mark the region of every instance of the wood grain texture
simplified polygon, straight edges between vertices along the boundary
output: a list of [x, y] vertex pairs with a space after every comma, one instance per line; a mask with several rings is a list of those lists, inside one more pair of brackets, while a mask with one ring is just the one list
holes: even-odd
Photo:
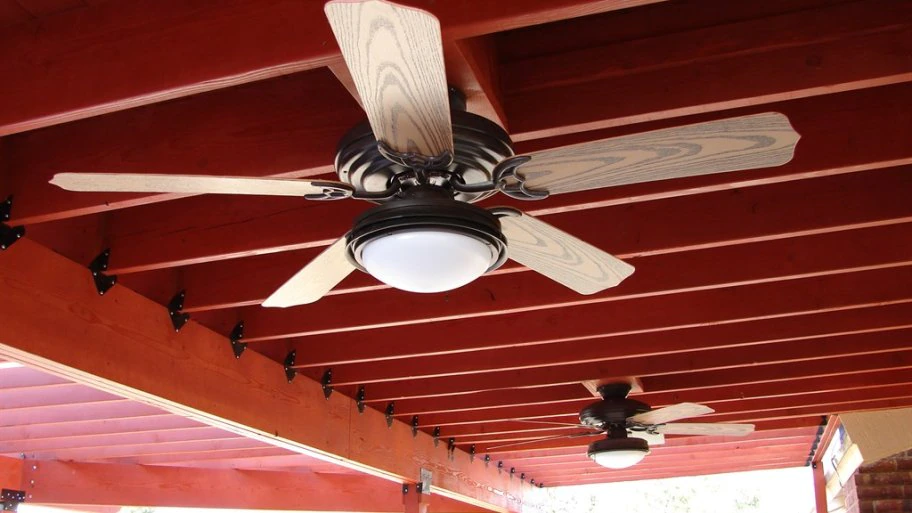
[[265, 307], [287, 307], [312, 303], [320, 299], [352, 272], [356, 269], [347, 258], [347, 239], [343, 236], [318, 255], [308, 264], [286, 282], [261, 304]]
[[349, 197], [353, 189], [348, 185], [340, 182], [316, 181], [282, 178], [265, 178], [195, 175], [143, 174], [113, 173], [58, 173], [49, 182], [68, 191], [126, 192], [194, 194], [229, 194], [287, 196], [321, 196], [326, 188], [321, 184], [347, 189]]
[[721, 423], [717, 424], [707, 423], [672, 423], [657, 427], [657, 431], [662, 434], [675, 435], [711, 435], [734, 436], [746, 436], [753, 432], [755, 427], [753, 424], [727, 424]]
[[680, 419], [689, 418], [706, 414], [713, 413], [713, 409], [703, 405], [692, 403], [680, 403], [673, 405], [646, 412], [629, 417], [629, 420], [644, 424], [661, 424]]
[[592, 294], [617, 285], [633, 273], [635, 268], [607, 253], [531, 216], [507, 216], [500, 219], [504, 236], [507, 237], [509, 258], [582, 294]]
[[778, 113], [764, 113], [625, 136], [533, 153], [531, 161], [519, 168], [518, 172], [525, 178], [527, 187], [534, 190], [545, 190], [554, 194], [668, 179], [779, 166], [791, 161], [800, 136], [793, 129], [786, 116]]
[[[355, 402], [341, 393], [326, 399], [319, 384], [302, 375], [288, 384], [279, 364], [251, 350], [238, 361], [226, 348], [225, 338], [192, 321], [178, 334], [174, 332], [164, 308], [119, 285], [104, 296], [98, 296], [83, 265], [69, 261], [25, 237], [4, 254], [0, 274], [5, 294], [0, 295], [0, 318], [5, 338], [0, 344], [1, 357], [135, 400], [260, 441], [400, 483], [413, 480], [421, 467], [434, 468], [433, 487], [442, 495], [503, 513], [520, 510], [525, 485], [506, 476], [487, 472], [483, 465], [471, 465], [468, 454], [458, 449], [449, 459], [427, 433], [413, 437], [410, 426], [400, 421], [387, 428], [383, 413], [368, 407], [363, 414], [355, 414]], [[70, 350], [78, 340], [87, 341], [78, 352]], [[233, 390], [231, 400], [224, 400], [225, 386]]]
[[339, 1], [327, 3], [325, 11], [351, 74], [375, 136], [398, 152], [412, 152], [431, 157], [453, 150], [452, 130], [439, 21], [431, 13], [378, 0], [370, 0], [363, 2]]

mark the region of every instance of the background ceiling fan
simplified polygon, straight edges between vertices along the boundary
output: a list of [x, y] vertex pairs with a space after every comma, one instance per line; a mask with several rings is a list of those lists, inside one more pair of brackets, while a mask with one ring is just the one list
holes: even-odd
[[783, 114], [763, 113], [608, 139], [516, 156], [508, 134], [494, 122], [465, 111], [464, 96], [447, 88], [439, 21], [428, 12], [379, 0], [353, 1], [339, 0], [326, 3], [325, 10], [369, 120], [351, 130], [340, 143], [335, 160], [339, 181], [187, 175], [107, 173], [58, 173], [50, 182], [71, 191], [299, 196], [311, 200], [360, 199], [380, 204], [358, 216], [351, 231], [331, 245], [272, 294], [262, 305], [285, 307], [315, 302], [357, 268], [394, 287], [415, 292], [434, 292], [455, 289], [496, 268], [510, 258], [584, 295], [613, 287], [633, 273], [633, 267], [607, 253], [537, 219], [510, 208], [484, 209], [471, 204], [498, 192], [520, 199], [545, 199], [549, 195], [649, 181], [776, 166], [790, 161], [799, 137]]
[[530, 419], [512, 419], [518, 422], [585, 428], [586, 431], [535, 439], [488, 447], [491, 450], [561, 439], [587, 437], [605, 434], [606, 438], [591, 443], [586, 454], [597, 463], [608, 468], [619, 469], [635, 465], [649, 454], [649, 441], [656, 435], [701, 435], [746, 436], [754, 431], [755, 425], [748, 424], [679, 423], [673, 422], [715, 412], [710, 407], [693, 403], [681, 403], [653, 410], [647, 404], [628, 398], [631, 387], [629, 383], [610, 383], [599, 386], [597, 390], [602, 399], [587, 406], [579, 412], [580, 424], [564, 423]]

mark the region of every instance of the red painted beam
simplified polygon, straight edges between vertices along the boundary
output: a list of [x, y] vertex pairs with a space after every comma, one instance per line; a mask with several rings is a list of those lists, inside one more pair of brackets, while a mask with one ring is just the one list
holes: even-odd
[[678, 477], [699, 476], [737, 472], [744, 472], [758, 470], [770, 470], [801, 467], [804, 463], [801, 459], [782, 462], [764, 463], [756, 463], [746, 462], [742, 465], [736, 465], [709, 467], [701, 467], [685, 469], [676, 469], [670, 472], [655, 472], [620, 474], [609, 474], [605, 473], [586, 476], [572, 476], [546, 481], [546, 487], [566, 486], [587, 484], [604, 483], [673, 478]]
[[[164, 195], [68, 192], [47, 183], [54, 173], [63, 171], [207, 174], [262, 176], [266, 175], [311, 176], [331, 171], [333, 150], [344, 133], [363, 118], [363, 112], [327, 70], [314, 70], [309, 72], [144, 107], [4, 138], [4, 157], [8, 176], [2, 193], [15, 195], [14, 215], [17, 223], [30, 224], [174, 199], [178, 195]], [[308, 202], [276, 199], [273, 207], [307, 206]], [[180, 216], [185, 222], [195, 213], [184, 205]], [[211, 205], [230, 198], [208, 198]], [[240, 198], [238, 205], [250, 204], [251, 198]]]
[[[663, 393], [639, 394], [635, 397], [655, 407], [665, 406], [679, 402], [693, 402], [697, 400], [719, 411], [730, 411], [759, 400], [788, 401], [796, 397], [836, 397], [846, 389], [865, 390], [872, 394], [892, 394], [881, 389], [894, 389], [912, 382], [912, 369], [887, 370], [843, 377], [809, 378], [792, 380], [796, 387], [787, 393], [774, 389], [771, 394], [763, 395], [758, 386], [749, 386], [734, 390], [729, 397], [712, 396], [710, 401], [700, 399], [698, 390], [689, 392], [683, 399], [678, 393]], [[564, 415], [569, 422], [577, 422], [575, 415], [579, 410], [598, 399], [590, 396], [568, 401], [533, 405], [509, 406], [466, 411], [435, 413], [419, 415], [419, 424], [425, 428], [441, 427], [443, 433], [448, 433], [451, 427], [506, 421], [510, 419], [534, 419], [547, 420], [551, 417]], [[527, 428], [548, 427], [544, 425], [527, 424]]]
[[[513, 389], [501, 389], [444, 397], [436, 397], [398, 400], [395, 408], [404, 418], [418, 415], [421, 423], [428, 426], [446, 425], [464, 419], [470, 421], [491, 418], [501, 415], [511, 418], [521, 417], [524, 411], [536, 411], [531, 408], [548, 408], [549, 404], [566, 403], [581, 407], [594, 400], [593, 396], [579, 384]], [[787, 383], [734, 385], [727, 388], [716, 388], [704, 390], [689, 390], [670, 392], [654, 392], [636, 395], [637, 399], [654, 404], [666, 404], [700, 401], [711, 406], [719, 402], [734, 401], [755, 397], [777, 397], [824, 391], [839, 390], [849, 387], [882, 386], [908, 382], [912, 382], [912, 368], [900, 368], [889, 370], [876, 369], [838, 376], [825, 376], [793, 379]]]
[[[803, 315], [856, 308], [862, 305], [900, 303], [909, 301], [910, 268], [902, 267], [822, 277], [636, 299], [620, 302], [597, 302], [534, 313], [515, 313], [486, 318], [483, 330], [469, 338], [465, 336], [463, 320], [420, 324], [377, 331], [368, 338], [359, 332], [321, 335], [319, 344], [308, 344], [308, 360], [330, 365], [362, 361], [402, 358], [426, 354], [448, 354], [498, 348], [523, 347], [574, 340], [595, 339], [685, 329], [702, 325], [711, 325]], [[414, 340], [434, 340], [433, 346], [415, 345]], [[378, 395], [374, 398], [409, 397], [405, 395]]]
[[[775, 415], [780, 410], [795, 408], [816, 407], [841, 403], [861, 403], [866, 400], [879, 401], [912, 397], [909, 382], [890, 386], [806, 394], [797, 396], [766, 398], [752, 398], [739, 401], [711, 405], [717, 412], [690, 420], [698, 422], [736, 422], [736, 418], [761, 417], [771, 413]], [[516, 421], [509, 418], [493, 418], [485, 422], [458, 424], [452, 424], [442, 428], [441, 436], [454, 436], [461, 441], [472, 438], [496, 434], [514, 434], [519, 437], [534, 435], [534, 432], [526, 435], [525, 431], [553, 429], [560, 429], [554, 426]], [[578, 408], [565, 407], [554, 409], [546, 414], [538, 416], [538, 420], [569, 423], [578, 422]], [[658, 403], [651, 405], [655, 408], [666, 406], [666, 404]], [[567, 427], [565, 431], [570, 432], [579, 429]]]
[[[672, 32], [602, 45], [591, 40], [585, 49], [549, 53], [508, 64], [504, 69], [505, 107], [515, 139], [522, 140], [758, 104], [908, 81], [912, 78], [901, 48], [912, 49], [912, 11], [905, 2], [886, 0], [830, 5], [756, 19]], [[704, 7], [725, 17], [732, 3], [717, 0]], [[622, 16], [604, 16], [603, 31], [610, 33], [613, 23], [626, 23]], [[535, 29], [516, 37], [536, 38]], [[597, 98], [625, 98], [621, 101], [600, 102]], [[528, 109], [529, 104], [547, 106], [539, 109]], [[574, 22], [567, 22], [567, 30], [572, 34]]]
[[[649, 257], [633, 260], [642, 278], [625, 287], [625, 294], [605, 294], [619, 301], [638, 297], [682, 293], [696, 289], [711, 289], [742, 284], [784, 281], [812, 275], [839, 274], [870, 268], [905, 265], [904, 259], [912, 259], [912, 223], [868, 230], [864, 233], [844, 232], [819, 236], [787, 239], [773, 243], [750, 244], [714, 250], [687, 253], [685, 259], [680, 255]], [[605, 346], [586, 340], [544, 344], [532, 351], [519, 352], [507, 348], [477, 353], [472, 359], [461, 353], [446, 355], [352, 364], [336, 369], [337, 384], [359, 384], [392, 381], [407, 377], [412, 379], [483, 373], [513, 369], [524, 369], [590, 362], [626, 356], [646, 356], [708, 348], [762, 343], [773, 340], [812, 338], [849, 330], [874, 329], [886, 326], [882, 323], [872, 325], [861, 322], [862, 318], [829, 315], [845, 328], [806, 323], [806, 319], [794, 318], [777, 319], [775, 323], [755, 322], [756, 328], [776, 326], [775, 334], [768, 338], [754, 330], [738, 331], [741, 326], [728, 324], [680, 333], [658, 333], [636, 339]], [[717, 262], [737, 262], [737, 265], [720, 267]], [[512, 291], [506, 282], [503, 287], [491, 289]], [[299, 367], [314, 366], [306, 360]], [[847, 247], [855, 247], [857, 251], [843, 251]], [[654, 291], [642, 288], [653, 285]], [[876, 234], [877, 241], [867, 236]]]
[[47, 505], [106, 505], [139, 504], [155, 507], [229, 508], [269, 509], [274, 510], [364, 511], [401, 512], [401, 491], [398, 486], [374, 477], [351, 474], [328, 474], [182, 468], [101, 463], [86, 463], [46, 460], [27, 464], [23, 477], [32, 483], [29, 488], [30, 502]]
[[[203, 6], [144, 1], [104, 4], [65, 13], [7, 31], [0, 40], [2, 75], [19, 77], [2, 85], [0, 97], [8, 99], [0, 104], [0, 135], [23, 131], [291, 73], [326, 65], [339, 59], [338, 50], [322, 10], [323, 2], [273, 2], [256, 0], [244, 2], [221, 1]], [[480, 2], [456, 5], [419, 1], [405, 2], [429, 9], [440, 18], [445, 38], [460, 38], [649, 3], [657, 0], [581, 2], [577, 0], [546, 1], [538, 0], [520, 4]], [[104, 87], [99, 87], [95, 77], [105, 76]]]
[[[729, 369], [734, 372], [745, 367], [810, 361], [837, 356], [848, 358], [902, 351], [909, 348], [909, 339], [912, 334], [912, 324], [907, 324], [901, 328], [893, 328], [867, 333], [834, 334], [830, 336], [787, 340], [765, 344], [740, 346], [734, 343], [729, 347], [655, 355], [646, 354], [573, 364], [559, 364], [553, 366], [428, 378], [417, 377], [402, 381], [376, 383], [368, 386], [372, 400], [380, 401], [411, 397], [468, 393], [478, 390], [571, 383], [622, 376], [635, 376], [644, 379]], [[333, 376], [339, 375], [344, 382], [344, 367], [333, 368]], [[593, 344], [615, 343], [623, 344], [627, 341], [591, 340]], [[825, 353], [818, 349], [822, 346], [829, 348]], [[658, 390], [646, 386], [645, 390]]]

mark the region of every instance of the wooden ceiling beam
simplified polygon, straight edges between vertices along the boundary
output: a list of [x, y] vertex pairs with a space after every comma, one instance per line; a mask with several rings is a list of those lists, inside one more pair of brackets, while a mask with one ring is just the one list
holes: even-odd
[[[869, 390], [873, 393], [882, 393], [873, 389], [890, 388], [912, 383], [912, 368], [885, 371], [879, 370], [845, 376], [815, 377], [792, 380], [797, 385], [789, 393], [757, 395], [759, 386], [740, 386], [727, 396], [712, 396], [710, 401], [700, 399], [698, 390], [682, 394], [675, 392], [662, 392], [635, 395], [635, 399], [644, 401], [656, 408], [682, 402], [692, 402], [696, 400], [720, 411], [731, 411], [740, 404], [763, 400], [788, 400], [795, 396], [838, 394], [846, 388]], [[528, 418], [546, 420], [552, 416], [575, 415], [579, 410], [598, 399], [590, 396], [568, 401], [536, 405], [510, 406], [465, 412], [441, 413], [418, 416], [421, 427], [426, 429], [440, 427], [443, 434], [448, 433], [451, 427]], [[526, 427], [545, 427], [530, 424]]]
[[[897, 83], [912, 80], [904, 53], [895, 48], [912, 48], [912, 9], [905, 3], [892, 0], [869, 2], [840, 3], [780, 15], [612, 43], [566, 52], [557, 52], [504, 64], [505, 108], [516, 141], [653, 120], [775, 102], [784, 100]], [[724, 13], [732, 4], [719, 1], [705, 8]], [[534, 29], [520, 37], [535, 37]], [[610, 31], [609, 19], [602, 30]]]
[[[409, 419], [414, 415], [418, 415], [421, 423], [430, 426], [449, 424], [460, 418], [475, 419], [506, 417], [513, 418], [521, 417], [525, 411], [532, 411], [538, 407], [547, 408], [549, 404], [568, 403], [581, 407], [596, 399], [579, 384], [569, 384], [521, 389], [502, 389], [478, 392], [474, 394], [400, 400], [396, 402], [396, 410]], [[899, 383], [912, 382], [912, 367], [888, 370], [876, 369], [834, 377], [825, 376], [793, 379], [789, 384], [762, 384], [734, 385], [728, 388], [714, 388], [703, 391], [695, 390], [668, 392], [649, 392], [634, 395], [636, 399], [656, 405], [698, 400], [710, 406], [720, 402], [735, 401], [756, 397], [780, 397], [813, 392], [839, 390], [845, 387], [857, 387], [890, 385]], [[505, 410], [502, 414], [496, 410]]]
[[[265, 442], [393, 481], [404, 482], [416, 480], [420, 466], [434, 468], [434, 489], [449, 497], [502, 512], [519, 509], [523, 488], [472, 463], [464, 452], [449, 458], [444, 449], [435, 448], [432, 438], [420, 433], [414, 438], [408, 425], [397, 421], [388, 429], [382, 413], [367, 409], [363, 415], [352, 415], [354, 401], [338, 393], [326, 400], [319, 384], [302, 377], [288, 383], [280, 366], [253, 351], [236, 360], [224, 338], [191, 322], [179, 334], [174, 332], [164, 308], [121, 286], [99, 297], [86, 269], [25, 238], [4, 254], [0, 266], [0, 277], [6, 291], [0, 298], [0, 321], [7, 336], [0, 345], [0, 357], [9, 359], [221, 428], [259, 443]], [[232, 401], [223, 401], [226, 388], [231, 389]], [[164, 368], [169, 379], [161, 379]]]
[[[406, 358], [422, 355], [461, 353], [486, 349], [529, 347], [547, 343], [659, 332], [711, 324], [740, 322], [856, 308], [863, 305], [899, 303], [909, 301], [909, 266], [792, 280], [652, 297], [637, 298], [619, 302], [590, 300], [580, 304], [531, 313], [519, 312], [486, 317], [484, 329], [470, 337], [465, 337], [464, 320], [460, 319], [388, 328], [374, 333], [368, 339], [359, 331], [324, 334], [308, 345], [306, 360], [328, 366], [377, 360]], [[412, 340], [434, 340], [434, 346], [416, 346]], [[298, 320], [293, 318], [284, 322], [291, 325]], [[894, 284], [880, 280], [897, 280]], [[289, 329], [286, 336], [296, 333]]]
[[[339, 59], [339, 52], [323, 12], [323, 1], [292, 2], [278, 5], [260, 0], [239, 3], [221, 2], [211, 5], [168, 5], [150, 1], [104, 4], [78, 9], [8, 30], [0, 41], [2, 74], [19, 78], [0, 86], [0, 113], [0, 136], [23, 131], [283, 75], [323, 66]], [[652, 0], [583, 2], [576, 0], [512, 2], [453, 4], [417, 0], [404, 3], [428, 9], [440, 18], [445, 39], [465, 38], [502, 30], [656, 2]], [[98, 87], [96, 77], [105, 77], [105, 87]], [[230, 53], [231, 59], [218, 58]], [[30, 59], [17, 58], [25, 53]]]
[[[239, 175], [250, 176], [312, 176], [332, 172], [332, 158], [339, 139], [365, 115], [327, 70], [321, 69], [163, 103], [159, 103], [108, 115], [4, 138], [4, 159], [9, 177], [3, 186], [3, 194], [12, 194], [17, 198], [12, 214], [18, 224], [32, 224], [175, 199], [179, 195], [84, 193], [68, 192], [48, 183], [54, 173], [65, 171]], [[173, 205], [165, 210], [186, 222], [195, 214], [190, 210], [175, 211]], [[246, 205], [252, 198], [233, 198]], [[214, 201], [229, 199], [217, 196]]]
[[709, 466], [669, 469], [662, 471], [654, 471], [622, 473], [615, 472], [611, 473], [606, 472], [586, 475], [582, 476], [562, 477], [546, 481], [547, 487], [602, 483], [624, 482], [642, 480], [665, 479], [670, 478], [719, 474], [725, 474], [735, 472], [744, 472], [758, 470], [770, 470], [791, 468], [803, 466], [804, 462], [800, 457], [790, 460], [770, 462], [764, 462], [758, 458], [756, 460], [752, 459], [739, 464], [734, 462], [723, 466]]
[[[292, 200], [275, 201], [252, 198], [224, 198], [202, 197], [182, 200], [178, 204], [148, 205], [116, 213], [108, 219], [107, 237], [112, 249], [112, 271], [123, 273], [157, 269], [178, 265], [196, 264], [221, 259], [326, 245], [348, 231], [355, 215], [368, 207], [360, 202], [341, 202], [320, 205], [302, 204], [295, 208]], [[556, 196], [538, 204], [510, 202], [498, 197], [490, 203], [515, 205], [535, 215], [613, 205], [627, 205], [648, 200], [759, 185], [768, 183], [912, 163], [912, 148], [897, 142], [899, 134], [912, 134], [912, 122], [901, 112], [912, 107], [912, 86], [899, 86], [828, 97], [801, 100], [768, 106], [769, 110], [779, 110], [789, 115], [803, 139], [794, 160], [787, 165], [771, 169], [660, 182]], [[622, 132], [610, 131], [584, 133], [585, 140], [595, 140]], [[257, 238], [238, 238], [238, 230], [258, 234]], [[743, 109], [730, 115], [755, 112], [762, 109]], [[189, 215], [195, 220], [192, 226], [186, 227]], [[677, 120], [664, 125], [684, 123], [692, 120]], [[564, 141], [556, 140], [546, 145], [563, 145]], [[843, 127], [842, 131], [832, 131], [833, 126]], [[664, 126], [656, 123], [643, 129]], [[640, 130], [625, 126], [627, 132]], [[238, 214], [226, 217], [225, 211]], [[579, 142], [579, 137], [565, 142]]]
[[[720, 348], [688, 351], [684, 349], [678, 352], [666, 354], [649, 354], [610, 358], [581, 363], [569, 362], [552, 366], [436, 377], [417, 376], [408, 379], [406, 386], [418, 391], [416, 395], [444, 395], [499, 388], [505, 382], [515, 387], [579, 382], [607, 377], [628, 376], [644, 377], [742, 367], [760, 364], [810, 360], [837, 355], [848, 357], [903, 350], [908, 347], [908, 340], [912, 332], [912, 322], [902, 326], [844, 334], [836, 334], [805, 339], [797, 338], [764, 344], [724, 346]], [[379, 401], [398, 399], [403, 384], [399, 381], [378, 383], [366, 385], [371, 397]], [[345, 376], [344, 367], [333, 367], [333, 375]], [[818, 350], [822, 343], [829, 349], [825, 353]], [[611, 344], [625, 344], [624, 340], [610, 340]], [[589, 341], [594, 344], [604, 343], [610, 339]]]
[[[653, 333], [646, 336], [621, 337], [608, 347], [586, 340], [541, 344], [529, 351], [517, 352], [508, 347], [475, 354], [469, 359], [462, 353], [349, 364], [336, 368], [337, 385], [351, 385], [393, 381], [403, 378], [416, 379], [451, 375], [478, 374], [511, 369], [525, 369], [599, 361], [626, 356], [648, 356], [713, 348], [761, 344], [767, 341], [781, 341], [823, 337], [848, 331], [875, 329], [906, 324], [898, 317], [885, 324], [880, 320], [887, 312], [864, 310], [861, 315], [852, 316], [820, 314], [834, 319], [836, 324], [820, 325], [799, 317], [753, 322], [749, 326], [733, 324], [710, 326], [678, 333]], [[720, 251], [698, 252], [706, 257], [706, 266], [692, 264], [698, 259], [665, 258], [661, 265], [645, 265], [647, 261], [663, 259], [654, 257], [633, 260], [641, 274], [670, 287], [665, 290], [652, 293], [636, 290], [643, 281], [633, 281], [625, 294], [614, 296], [619, 301], [640, 297], [728, 287], [735, 285], [789, 280], [804, 277], [846, 273], [867, 269], [905, 266], [912, 263], [912, 242], [905, 244], [901, 241], [912, 240], [912, 223], [902, 230], [875, 229], [887, 236], [881, 243], [866, 245], [863, 233], [853, 237], [834, 237], [828, 236], [797, 238], [781, 241], [798, 250], [780, 252], [766, 244], [738, 246], [746, 251]], [[813, 262], [817, 265], [831, 265], [827, 258], [850, 254], [841, 250], [854, 244], [866, 255], [889, 259], [890, 248], [895, 247], [911, 260], [877, 264], [836, 266], [838, 271], [801, 269], [804, 262]], [[763, 280], [732, 280], [716, 286], [709, 280], [695, 279], [690, 287], [675, 288], [676, 277], [684, 275], [689, 279], [699, 276], [724, 275], [729, 269], [741, 271], [750, 269], [752, 260], [758, 262], [757, 267], [770, 271], [780, 262], [795, 274], [786, 273]], [[298, 367], [323, 366], [318, 363], [305, 360]], [[719, 267], [717, 262], [738, 262], [736, 266]], [[491, 290], [510, 290], [505, 282], [503, 286]], [[893, 234], [905, 234], [900, 238], [889, 238]], [[909, 308], [900, 306], [900, 310], [912, 312]], [[775, 333], [769, 338], [764, 338], [767, 333]], [[687, 269], [689, 273], [681, 273], [679, 269]], [[835, 243], [828, 245], [827, 237]], [[750, 331], [736, 331], [747, 327]]]
[[[139, 504], [152, 507], [218, 508], [236, 508], [276, 510], [353, 511], [402, 512], [401, 488], [376, 477], [352, 474], [329, 474], [194, 468], [44, 460], [27, 464], [23, 473], [23, 483], [28, 483], [29, 503], [48, 505], [106, 505]], [[439, 511], [461, 511], [448, 504]]]
[[[912, 396], [909, 382], [882, 387], [812, 393], [796, 396], [764, 398], [746, 398], [744, 401], [714, 404], [715, 413], [687, 420], [695, 422], [736, 422], [732, 418], [762, 417], [768, 414], [776, 414], [777, 411], [785, 409], [846, 403], [860, 403], [866, 400], [872, 401], [908, 398]], [[544, 424], [529, 423], [511, 419], [492, 419], [486, 422], [447, 426], [441, 429], [441, 435], [447, 437], [454, 436], [462, 443], [470, 443], [473, 438], [499, 434], [521, 437], [529, 430], [542, 429], [559, 429], [559, 426], [551, 426]], [[578, 416], [579, 408], [568, 407], [555, 408], [546, 415], [542, 415], [533, 420], [574, 423], [579, 421]], [[569, 432], [582, 430], [568, 426], [564, 431]], [[665, 404], [654, 404], [655, 408], [669, 406]]]
[[[912, 188], [912, 179], [903, 167], [869, 173], [856, 173], [806, 181], [674, 199], [630, 207], [615, 207], [584, 212], [572, 212], [548, 217], [553, 225], [627, 260], [642, 271], [611, 291], [591, 297], [582, 297], [534, 273], [492, 275], [455, 291], [431, 296], [399, 294], [396, 299], [387, 298], [389, 291], [379, 290], [329, 296], [314, 304], [287, 310], [252, 307], [200, 316], [206, 324], [227, 333], [238, 319], [245, 319], [248, 343], [379, 328], [408, 329], [431, 321], [448, 322], [484, 315], [495, 318], [521, 311], [548, 310], [563, 306], [597, 303], [711, 286], [723, 286], [743, 280], [745, 284], [764, 276], [769, 281], [778, 271], [764, 267], [767, 261], [756, 254], [743, 267], [719, 274], [712, 252], [691, 251], [826, 232], [912, 220], [912, 205], [902, 200]], [[676, 276], [670, 282], [652, 281], [652, 271], [673, 263], [674, 268], [693, 268], [696, 274], [704, 270], [705, 282], [690, 276]], [[398, 305], [388, 309], [370, 308], [382, 296]], [[308, 360], [319, 365], [346, 361], [315, 357]], [[818, 269], [829, 264], [817, 261], [808, 264]], [[658, 271], [663, 278], [675, 273], [667, 269]], [[603, 222], [619, 228], [615, 230], [602, 230]], [[342, 346], [316, 352], [342, 352]], [[718, 255], [738, 253], [739, 249], [727, 249]], [[300, 316], [287, 316], [288, 311], [307, 312]], [[420, 354], [421, 350], [409, 345], [410, 354]], [[865, 255], [858, 258], [876, 260], [879, 255]], [[377, 347], [369, 354], [380, 353], [388, 346]], [[760, 270], [751, 274], [751, 260]], [[395, 349], [386, 353], [387, 357], [398, 354]], [[668, 212], [681, 213], [669, 219]], [[601, 222], [590, 222], [596, 214]], [[636, 257], [666, 254], [642, 259]], [[778, 272], [782, 278], [790, 272]]]

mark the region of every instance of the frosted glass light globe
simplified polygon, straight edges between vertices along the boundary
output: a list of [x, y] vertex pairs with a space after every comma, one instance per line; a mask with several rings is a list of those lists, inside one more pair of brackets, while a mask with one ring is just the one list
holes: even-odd
[[380, 237], [365, 243], [361, 253], [361, 263], [368, 273], [392, 287], [412, 292], [430, 293], [451, 290], [462, 286], [476, 279], [488, 269], [492, 259], [492, 250], [487, 244], [475, 238], [451, 231], [425, 229], [403, 231]]
[[590, 456], [596, 463], [602, 466], [613, 469], [623, 469], [634, 465], [642, 461], [649, 451], [625, 449], [623, 450], [614, 450], [595, 453], [591, 453]]

